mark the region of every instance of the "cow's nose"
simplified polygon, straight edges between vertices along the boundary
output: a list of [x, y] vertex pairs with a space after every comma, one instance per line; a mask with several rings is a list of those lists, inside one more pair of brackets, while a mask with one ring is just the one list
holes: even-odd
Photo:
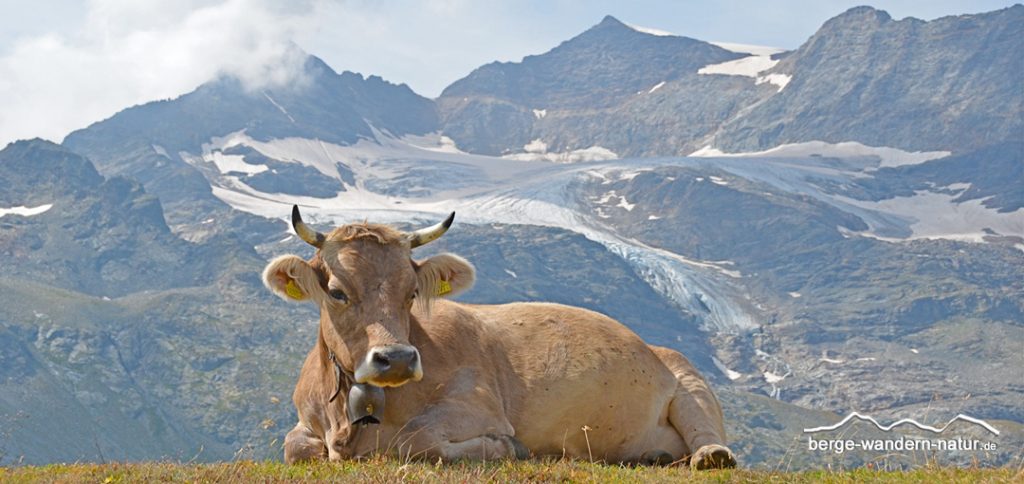
[[414, 347], [402, 345], [390, 345], [385, 347], [375, 348], [370, 352], [370, 363], [376, 371], [383, 373], [391, 372], [400, 373], [408, 372], [418, 359], [418, 353]]
[[418, 380], [423, 376], [418, 351], [414, 347], [406, 345], [389, 345], [371, 349], [368, 353], [363, 365], [356, 369], [356, 380], [361, 383], [368, 383], [379, 386], [399, 386], [410, 380]]

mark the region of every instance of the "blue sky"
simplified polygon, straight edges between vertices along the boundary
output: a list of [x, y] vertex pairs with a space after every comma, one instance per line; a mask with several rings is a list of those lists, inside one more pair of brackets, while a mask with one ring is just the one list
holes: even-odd
[[[59, 141], [68, 132], [109, 116], [126, 106], [183, 94], [220, 72], [236, 73], [254, 87], [289, 82], [287, 42], [292, 41], [337, 69], [379, 75], [393, 82], [406, 83], [421, 94], [434, 98], [444, 87], [476, 67], [495, 60], [518, 61], [525, 55], [541, 53], [585, 30], [610, 14], [628, 23], [704, 40], [796, 48], [829, 18], [864, 2], [831, 0], [736, 1], [660, 0], [619, 1], [547, 0], [509, 1], [483, 0], [168, 0], [0, 0], [0, 145], [17, 138], [40, 136]], [[867, 4], [887, 11], [896, 19], [911, 16], [927, 20], [947, 15], [989, 11], [1013, 5], [1014, 1], [882, 0]]]

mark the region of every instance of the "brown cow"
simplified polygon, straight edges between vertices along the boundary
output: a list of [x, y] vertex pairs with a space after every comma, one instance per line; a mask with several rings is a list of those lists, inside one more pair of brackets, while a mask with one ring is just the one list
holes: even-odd
[[305, 360], [293, 397], [299, 421], [285, 439], [285, 461], [357, 458], [377, 452], [433, 459], [490, 459], [562, 456], [626, 463], [666, 463], [688, 458], [693, 469], [736, 466], [735, 458], [726, 446], [721, 407], [706, 382], [679, 352], [646, 344], [631, 330], [606, 316], [584, 309], [548, 303], [516, 303], [501, 305], [461, 304], [441, 299], [467, 290], [474, 283], [474, 266], [456, 255], [444, 254], [413, 262], [410, 250], [438, 238], [449, 228], [455, 213], [442, 223], [406, 235], [387, 226], [367, 224], [342, 225], [324, 236], [303, 223], [295, 206], [291, 219], [297, 235], [319, 249], [309, 262], [289, 254], [273, 260], [263, 272], [265, 284], [285, 300], [310, 300], [321, 308], [319, 338]]

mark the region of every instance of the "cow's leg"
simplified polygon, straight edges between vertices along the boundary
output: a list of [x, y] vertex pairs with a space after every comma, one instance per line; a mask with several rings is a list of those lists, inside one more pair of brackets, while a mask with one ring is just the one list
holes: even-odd
[[501, 406], [492, 399], [478, 393], [474, 395], [453, 395], [449, 399], [430, 405], [424, 413], [412, 419], [395, 439], [394, 445], [401, 456], [416, 458], [452, 460], [467, 459], [480, 460], [503, 459], [525, 459], [529, 457], [529, 450], [513, 436], [514, 432], [509, 421], [502, 415]]
[[327, 458], [327, 449], [322, 439], [311, 432], [306, 426], [300, 422], [286, 435], [284, 446], [284, 456], [286, 464], [293, 464], [297, 462], [321, 460]]
[[520, 442], [509, 434], [489, 434], [458, 441], [447, 439], [442, 435], [427, 433], [423, 439], [409, 439], [406, 445], [399, 447], [406, 449], [400, 453], [413, 458], [421, 458], [429, 460], [440, 459], [448, 461], [465, 459], [474, 460], [490, 460], [523, 459], [529, 458], [529, 450]]
[[666, 348], [651, 346], [651, 348], [676, 377], [678, 386], [669, 407], [669, 420], [682, 437], [691, 453], [690, 460], [691, 467], [698, 470], [713, 468], [736, 467], [736, 459], [726, 445], [726, 438], [722, 411], [719, 402], [704, 379], [686, 358], [676, 351]]

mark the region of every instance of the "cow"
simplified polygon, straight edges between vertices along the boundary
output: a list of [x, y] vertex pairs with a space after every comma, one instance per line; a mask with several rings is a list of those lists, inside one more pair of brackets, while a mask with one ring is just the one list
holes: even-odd
[[632, 464], [688, 463], [694, 469], [734, 467], [737, 461], [727, 445], [720, 405], [707, 383], [683, 355], [673, 350], [649, 345], [618, 321], [590, 310], [551, 303], [465, 304], [448, 300], [473, 286], [476, 269], [462, 257], [445, 253], [419, 261], [411, 259], [411, 250], [437, 239], [451, 227], [455, 212], [440, 224], [406, 233], [385, 225], [362, 223], [343, 225], [324, 235], [303, 222], [297, 206], [292, 207], [292, 227], [301, 239], [317, 248], [310, 261], [290, 254], [272, 260], [262, 273], [265, 284], [273, 293], [288, 301], [310, 301], [320, 308], [318, 340], [305, 359], [293, 396], [299, 420], [284, 441], [285, 462], [356, 459], [379, 453], [432, 460], [507, 459], [553, 456]]

